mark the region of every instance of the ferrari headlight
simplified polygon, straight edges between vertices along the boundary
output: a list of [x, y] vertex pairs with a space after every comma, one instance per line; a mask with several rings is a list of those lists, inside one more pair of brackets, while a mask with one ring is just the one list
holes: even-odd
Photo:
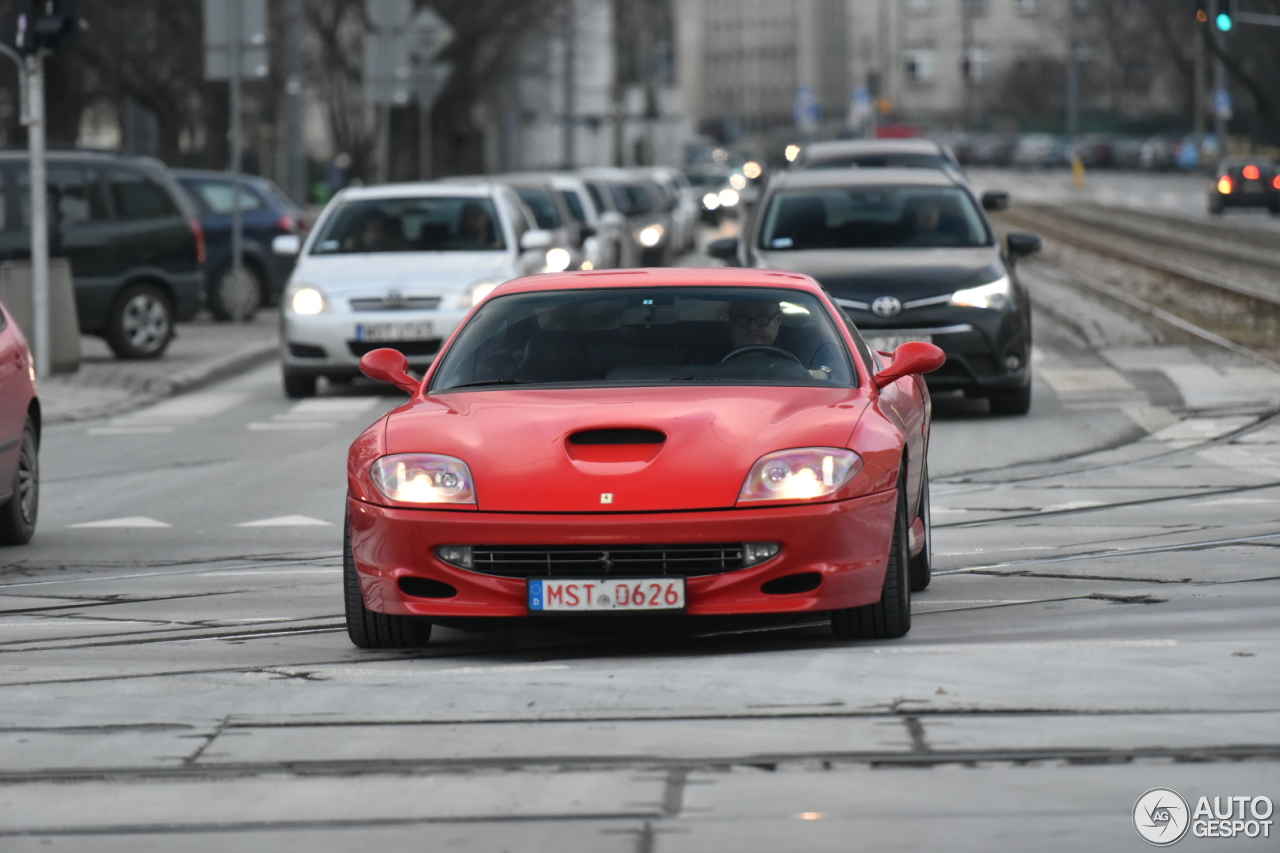
[[952, 294], [950, 304], [955, 305], [981, 308], [1000, 309], [1009, 301], [1011, 293], [1011, 283], [1008, 276], [1003, 276], [997, 280], [977, 287], [961, 290]]
[[545, 271], [554, 273], [566, 270], [570, 265], [572, 261], [572, 257], [566, 249], [558, 247], [550, 248], [546, 253], [546, 258]]
[[472, 476], [466, 463], [456, 458], [437, 454], [414, 453], [386, 456], [379, 459], [371, 466], [370, 476], [377, 489], [389, 499], [399, 502], [421, 504], [476, 504], [476, 497]]
[[658, 245], [664, 234], [664, 228], [659, 224], [655, 223], [640, 229], [635, 238], [645, 247], [650, 248]]
[[329, 302], [321, 290], [314, 286], [302, 284], [291, 287], [284, 302], [293, 313], [301, 315], [313, 315], [329, 311], [330, 307]]
[[815, 447], [790, 449], [767, 454], [754, 465], [740, 492], [738, 502], [791, 500], [802, 501], [829, 496], [847, 484], [863, 467], [863, 459], [856, 453], [847, 449]]
[[502, 282], [489, 279], [483, 279], [472, 283], [466, 288], [458, 299], [457, 308], [467, 310], [479, 303]]

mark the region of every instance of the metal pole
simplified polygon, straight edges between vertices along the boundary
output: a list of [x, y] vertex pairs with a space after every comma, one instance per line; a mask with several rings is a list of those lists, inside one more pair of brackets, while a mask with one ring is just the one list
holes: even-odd
[[286, 79], [284, 119], [285, 124], [286, 191], [292, 200], [300, 205], [306, 203], [308, 196], [305, 155], [302, 138], [302, 75], [301, 44], [303, 37], [303, 19], [302, 0], [287, 0], [285, 6], [286, 28], [283, 52]]
[[34, 354], [37, 377], [48, 376], [51, 368], [50, 355], [49, 262], [49, 238], [47, 214], [47, 174], [45, 154], [45, 115], [43, 53], [38, 53], [25, 58], [28, 92], [28, 129], [31, 195], [31, 251], [33, 296]]
[[433, 139], [432, 116], [433, 104], [423, 102], [426, 98], [420, 98], [419, 103], [419, 175], [421, 180], [431, 180], [432, 176]]
[[379, 185], [388, 183], [389, 179], [390, 134], [391, 108], [390, 103], [385, 102], [378, 105], [377, 112], [377, 166], [376, 181]]
[[233, 281], [232, 296], [234, 303], [232, 313], [233, 320], [241, 320], [245, 300], [242, 243], [241, 175], [242, 159], [241, 92], [242, 52], [242, 0], [229, 0], [228, 7], [230, 18], [230, 64], [231, 164], [233, 191], [232, 205], [231, 268]]
[[1202, 156], [1204, 149], [1205, 117], [1205, 82], [1204, 78], [1205, 54], [1204, 39], [1198, 26], [1195, 32], [1193, 51], [1193, 66], [1194, 70], [1193, 91], [1193, 125], [1197, 154]]
[[1077, 35], [1077, 13], [1076, 0], [1068, 0], [1067, 77], [1067, 133], [1070, 143], [1074, 143], [1079, 131], [1079, 77]]
[[[1227, 90], [1227, 78], [1225, 66], [1220, 58], [1215, 58], [1214, 67], [1214, 89], [1215, 93], [1214, 114], [1214, 132], [1220, 156], [1226, 156], [1226, 119], [1223, 111], [1218, 108], [1217, 99], [1217, 93]], [[1217, 36], [1221, 45], [1221, 37]]]
[[564, 168], [571, 169], [575, 166], [576, 157], [575, 144], [576, 123], [575, 118], [575, 44], [576, 38], [574, 9], [572, 0], [566, 3], [568, 13], [565, 30], [565, 37], [563, 73], [563, 98], [564, 102], [563, 131], [563, 144], [562, 155]]

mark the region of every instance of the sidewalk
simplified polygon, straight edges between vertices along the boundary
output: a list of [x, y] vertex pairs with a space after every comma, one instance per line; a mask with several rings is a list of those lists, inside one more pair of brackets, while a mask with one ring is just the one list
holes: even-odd
[[93, 419], [121, 414], [167, 397], [237, 374], [274, 358], [279, 350], [278, 309], [263, 309], [248, 323], [216, 322], [204, 314], [194, 322], [177, 325], [175, 337], [163, 357], [153, 360], [118, 360], [102, 339], [84, 335], [81, 340], [82, 358], [79, 372], [40, 379], [37, 384], [45, 424]]

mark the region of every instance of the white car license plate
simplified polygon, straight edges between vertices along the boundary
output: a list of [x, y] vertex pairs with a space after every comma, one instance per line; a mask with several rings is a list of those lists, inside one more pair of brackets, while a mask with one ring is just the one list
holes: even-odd
[[431, 321], [413, 322], [358, 324], [355, 329], [356, 341], [367, 342], [400, 341], [430, 339], [436, 337], [434, 325]]
[[685, 608], [685, 578], [658, 578], [654, 579], [586, 579], [564, 580], [529, 580], [527, 584], [529, 611], [601, 611], [624, 610], [636, 611], [679, 610]]
[[891, 352], [903, 343], [917, 341], [933, 344], [932, 335], [904, 336], [887, 335], [883, 336], [868, 336], [864, 334], [864, 340], [871, 349], [883, 352]]

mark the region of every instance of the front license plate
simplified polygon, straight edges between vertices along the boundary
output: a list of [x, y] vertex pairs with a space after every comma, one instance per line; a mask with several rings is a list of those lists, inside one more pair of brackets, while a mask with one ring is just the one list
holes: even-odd
[[685, 578], [659, 578], [655, 579], [631, 579], [529, 580], [527, 585], [529, 611], [609, 611], [618, 610], [641, 611], [680, 610], [685, 607]]
[[933, 344], [932, 335], [908, 336], [895, 336], [891, 335], [883, 336], [864, 336], [865, 341], [871, 349], [883, 352], [891, 352], [903, 343], [917, 341]]
[[436, 337], [433, 323], [429, 321], [414, 322], [358, 324], [355, 329], [357, 341], [369, 342], [400, 341], [430, 339]]

